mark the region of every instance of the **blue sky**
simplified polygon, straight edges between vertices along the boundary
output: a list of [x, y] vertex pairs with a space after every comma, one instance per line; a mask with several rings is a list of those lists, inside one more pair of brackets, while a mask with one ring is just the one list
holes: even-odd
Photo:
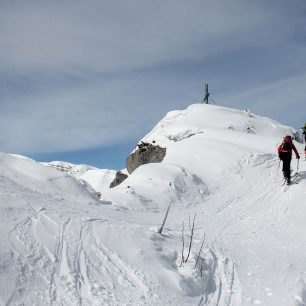
[[217, 104], [242, 109], [247, 108], [260, 115], [271, 117], [285, 124], [298, 128], [306, 121], [306, 2], [302, 0], [256, 0], [219, 1], [213, 0], [157, 0], [153, 1], [141, 0], [57, 0], [53, 1], [31, 0], [0, 0], [0, 127], [2, 132], [0, 138], [0, 151], [23, 154], [38, 160], [63, 160], [76, 163], [84, 163], [103, 168], [119, 169], [124, 167], [126, 157], [136, 144], [168, 111], [184, 108], [190, 104], [200, 102], [203, 96], [204, 84], [209, 83], [212, 97]]

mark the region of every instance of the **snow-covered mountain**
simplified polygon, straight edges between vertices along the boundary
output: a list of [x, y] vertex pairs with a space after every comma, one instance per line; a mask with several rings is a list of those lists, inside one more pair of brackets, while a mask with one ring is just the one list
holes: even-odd
[[115, 177], [117, 171], [105, 169], [99, 169], [95, 167], [90, 166], [81, 164], [82, 165], [76, 165], [71, 163], [60, 161], [55, 161], [47, 163], [40, 163], [52, 167], [60, 171], [68, 174], [76, 178], [81, 181], [83, 181], [90, 185], [96, 192], [100, 193], [104, 190], [108, 188]]
[[[296, 159], [292, 160], [292, 168], [299, 171], [294, 183], [285, 192], [283, 188], [276, 148], [284, 135], [293, 133], [293, 129], [268, 118], [257, 116], [246, 110], [242, 111], [211, 105], [195, 104], [185, 110], [168, 113], [142, 141], [157, 144], [168, 149], [162, 163], [146, 164], [136, 169], [123, 183], [113, 189], [107, 188], [114, 173], [88, 167], [56, 162], [52, 167], [27, 159], [5, 154], [0, 154], [0, 231], [0, 305], [235, 305], [300, 306], [306, 304], [306, 225], [305, 220], [306, 161], [301, 161], [298, 169]], [[171, 202], [170, 210], [162, 234], [157, 233]], [[91, 187], [102, 194], [97, 198]], [[70, 168], [66, 171], [59, 171], [55, 168]], [[301, 153], [303, 146], [295, 143]]]

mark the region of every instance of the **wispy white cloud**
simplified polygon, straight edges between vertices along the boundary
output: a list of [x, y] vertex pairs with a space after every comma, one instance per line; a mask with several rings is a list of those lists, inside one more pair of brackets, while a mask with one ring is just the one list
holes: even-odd
[[[0, 138], [0, 146], [7, 151], [16, 152], [27, 152], [32, 153], [37, 152], [41, 153], [83, 149], [112, 144], [129, 137], [130, 134], [139, 134], [138, 128], [136, 122], [141, 125], [146, 124], [136, 117], [141, 115], [130, 110], [129, 107], [135, 109], [137, 105], [131, 104], [120, 103], [114, 100], [123, 93], [112, 96], [107, 86], [111, 84], [106, 84], [98, 86], [91, 85], [70, 91], [63, 90], [51, 92], [41, 92], [16, 99], [7, 99], [7, 103], [10, 103], [10, 107], [4, 107], [0, 115], [0, 129], [6, 133], [1, 133]], [[115, 86], [111, 86], [112, 90], [115, 90]], [[102, 95], [104, 101], [99, 100]], [[124, 92], [123, 87], [120, 90]]]
[[[261, 44], [271, 43], [272, 36], [271, 31], [278, 19], [279, 12], [267, 10], [256, 2], [234, 1], [210, 1], [196, 0], [189, 2], [181, 0], [153, 1], [129, 0], [108, 1], [104, 0], [100, 1], [93, 0], [89, 1], [42, 1], [30, 0], [25, 2], [13, 0], [0, 5], [0, 26], [1, 48], [0, 59], [2, 68], [18, 73], [29, 70], [37, 71], [45, 69], [78, 73], [87, 71], [110, 72], [125, 69], [132, 69], [157, 64], [162, 62], [186, 59], [198, 59], [226, 50]], [[286, 24], [279, 23], [277, 29], [272, 30], [274, 34], [287, 31]]]
[[228, 105], [237, 105], [237, 103], [251, 109], [253, 112], [266, 115], [272, 118], [279, 117], [282, 113], [281, 117], [284, 124], [293, 125], [297, 128], [306, 120], [305, 114], [306, 108], [306, 74], [301, 75], [270, 83], [265, 85], [253, 88], [250, 88], [238, 94], [230, 95], [223, 97]]

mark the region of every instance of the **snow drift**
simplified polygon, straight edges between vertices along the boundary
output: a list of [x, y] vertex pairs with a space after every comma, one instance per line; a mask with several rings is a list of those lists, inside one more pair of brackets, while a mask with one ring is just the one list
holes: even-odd
[[[227, 305], [296, 305], [306, 305], [306, 247], [305, 203], [306, 171], [305, 161], [301, 161], [295, 183], [284, 192], [275, 149], [284, 135], [294, 133], [293, 129], [268, 118], [264, 118], [251, 113], [212, 105], [195, 104], [185, 110], [168, 113], [142, 141], [159, 145], [168, 149], [162, 163], [147, 164], [138, 168], [120, 185], [111, 189], [107, 187], [116, 173], [89, 167], [57, 162], [50, 166], [27, 159], [5, 154], [0, 154], [0, 231], [0, 305]], [[162, 234], [156, 233], [171, 202], [171, 208]], [[182, 263], [182, 257], [187, 258], [192, 230], [193, 235], [189, 259]], [[292, 160], [292, 168], [297, 171], [297, 162]], [[59, 172], [55, 167], [68, 168]], [[296, 144], [301, 152], [303, 146]], [[95, 191], [102, 194], [97, 198]]]

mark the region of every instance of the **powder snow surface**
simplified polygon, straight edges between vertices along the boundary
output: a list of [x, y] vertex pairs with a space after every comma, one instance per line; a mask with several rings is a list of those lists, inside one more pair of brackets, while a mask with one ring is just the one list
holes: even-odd
[[[107, 188], [115, 172], [58, 162], [44, 165], [17, 155], [0, 154], [0, 305], [205, 305], [234, 306], [238, 305], [297, 306], [306, 305], [306, 161], [301, 159], [295, 183], [288, 187], [283, 185], [276, 149], [284, 135], [292, 133], [292, 129], [270, 119], [257, 116], [249, 112], [208, 105], [198, 104], [181, 111], [170, 112], [142, 141], [153, 142], [168, 149], [163, 163], [142, 165], [120, 185], [111, 189]], [[187, 261], [182, 263], [182, 231], [184, 239], [183, 257], [187, 259], [191, 229], [195, 215], [194, 234], [190, 254]], [[171, 202], [170, 211], [162, 234], [156, 233]], [[292, 158], [293, 176], [297, 169], [297, 160]], [[296, 143], [298, 150], [303, 152], [303, 145]]]

